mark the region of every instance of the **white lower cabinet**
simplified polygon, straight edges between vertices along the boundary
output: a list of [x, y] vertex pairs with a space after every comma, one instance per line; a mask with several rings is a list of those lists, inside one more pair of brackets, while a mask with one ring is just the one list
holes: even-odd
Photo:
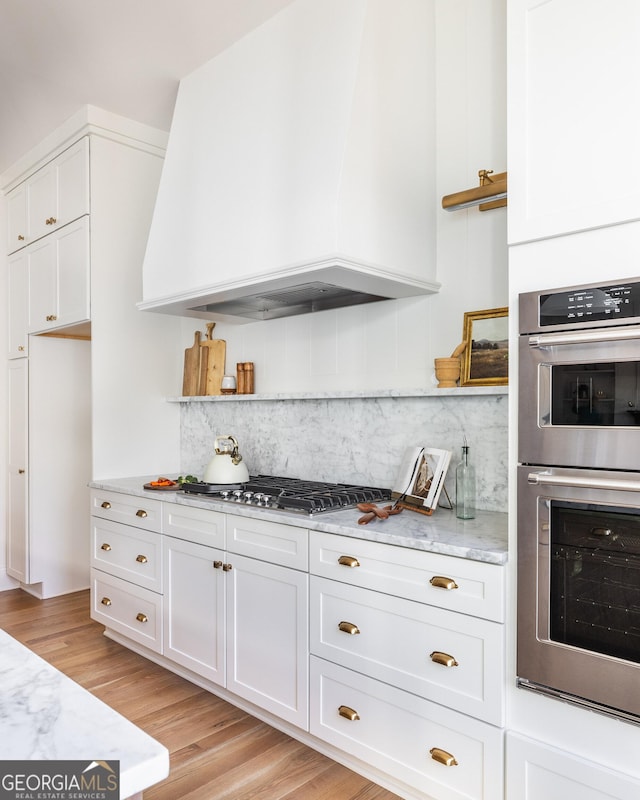
[[218, 549], [171, 537], [165, 536], [163, 542], [164, 581], [165, 593], [164, 636], [164, 655], [205, 678], [223, 687], [226, 683], [225, 660], [225, 593], [224, 552]]
[[510, 800], [636, 800], [640, 795], [640, 782], [628, 775], [596, 765], [589, 761], [519, 734], [509, 733], [506, 737], [506, 797]]
[[[227, 674], [227, 688], [235, 694], [306, 730], [308, 729], [308, 575], [303, 572], [235, 554], [228, 553], [230, 570], [226, 573], [228, 636]], [[307, 531], [298, 529], [300, 536], [306, 537]]]
[[503, 734], [501, 729], [478, 721], [333, 663], [311, 656], [311, 695], [310, 728], [311, 733], [437, 800], [495, 800], [502, 797]]

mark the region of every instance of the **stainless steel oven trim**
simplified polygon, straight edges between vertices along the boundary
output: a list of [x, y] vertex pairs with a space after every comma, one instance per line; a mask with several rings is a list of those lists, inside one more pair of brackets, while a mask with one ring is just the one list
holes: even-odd
[[640, 326], [621, 326], [593, 330], [589, 329], [572, 332], [543, 333], [528, 337], [528, 343], [530, 347], [539, 348], [546, 348], [556, 346], [574, 345], [613, 342], [628, 340], [633, 341], [640, 339]]
[[552, 388], [551, 383], [551, 369], [553, 365], [584, 364], [611, 361], [619, 362], [640, 360], [639, 340], [625, 338], [584, 342], [561, 346], [530, 347], [528, 336], [520, 336], [519, 356], [518, 462], [526, 464], [576, 467], [595, 464], [604, 469], [640, 470], [640, 459], [638, 449], [630, 445], [629, 436], [640, 434], [639, 426], [629, 425], [605, 426], [551, 425]]
[[[573, 703], [577, 697], [608, 713], [640, 721], [640, 693], [636, 690], [640, 679], [640, 664], [593, 652], [550, 640], [548, 603], [550, 574], [549, 565], [549, 508], [551, 500], [572, 501], [634, 509], [640, 513], [640, 491], [631, 489], [637, 478], [633, 473], [617, 473], [609, 471], [547, 468], [536, 470], [526, 466], [518, 466], [518, 578], [517, 601], [517, 680], [529, 684], [528, 688], [543, 687], [547, 692], [560, 693]], [[546, 484], [528, 480], [531, 476], [539, 476]], [[623, 484], [629, 488], [621, 489], [617, 484]], [[549, 484], [549, 478], [558, 480]]]

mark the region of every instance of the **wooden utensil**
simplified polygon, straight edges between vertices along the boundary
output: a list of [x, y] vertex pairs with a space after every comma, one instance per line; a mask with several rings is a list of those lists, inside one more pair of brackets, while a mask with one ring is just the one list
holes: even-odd
[[194, 344], [189, 348], [185, 349], [182, 396], [194, 396], [199, 394], [200, 385], [201, 331], [196, 331], [194, 335]]
[[455, 348], [452, 354], [451, 358], [456, 358], [460, 357], [466, 348], [466, 341], [463, 341]]
[[221, 384], [225, 369], [226, 345], [226, 340], [212, 339], [212, 333], [216, 323], [207, 323], [207, 332], [205, 340], [201, 342], [201, 348], [207, 352], [206, 383], [204, 395], [221, 395]]

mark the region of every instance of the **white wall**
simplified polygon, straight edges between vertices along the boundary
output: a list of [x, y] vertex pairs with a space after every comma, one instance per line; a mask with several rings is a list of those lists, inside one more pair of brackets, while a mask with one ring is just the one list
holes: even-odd
[[[254, 361], [256, 392], [272, 392], [392, 388], [427, 388], [434, 385], [433, 358], [450, 355], [462, 338], [464, 312], [507, 306], [506, 208], [482, 213], [475, 209], [447, 213], [440, 207], [440, 196], [477, 185], [477, 170], [485, 168], [498, 172], [506, 170], [506, 0], [435, 0], [436, 43], [436, 122], [434, 164], [437, 187], [437, 280], [443, 284], [438, 295], [390, 301], [246, 325], [217, 324], [213, 337], [227, 340], [227, 372], [234, 373], [237, 361]], [[185, 347], [193, 342], [193, 330], [199, 327], [196, 320], [193, 327], [185, 324]]]

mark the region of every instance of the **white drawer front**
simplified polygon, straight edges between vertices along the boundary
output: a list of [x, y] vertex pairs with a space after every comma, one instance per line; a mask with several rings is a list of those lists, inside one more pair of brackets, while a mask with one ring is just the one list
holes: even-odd
[[149, 532], [96, 517], [91, 517], [92, 543], [91, 566], [157, 592], [162, 592], [162, 557], [161, 536], [153, 532]]
[[357, 539], [315, 531], [310, 531], [310, 573], [450, 610], [500, 622], [504, 621], [504, 600], [505, 572], [502, 566]]
[[123, 523], [147, 530], [161, 532], [162, 528], [162, 502], [156, 499], [93, 489], [91, 493], [91, 514], [100, 517]]
[[106, 626], [144, 645], [155, 652], [162, 653], [162, 596], [92, 568], [91, 573], [91, 596], [92, 602], [91, 617]]
[[503, 724], [504, 642], [503, 625], [312, 576], [310, 587], [311, 631], [311, 652], [317, 655], [462, 712], [498, 725]]
[[[431, 797], [441, 800], [493, 800], [502, 797], [503, 754], [502, 733], [500, 729], [416, 697], [400, 690], [312, 656], [311, 661], [311, 733], [389, 774]], [[444, 759], [448, 753], [457, 762], [447, 765], [433, 756]], [[350, 719], [350, 709], [357, 714], [358, 719]]]
[[166, 503], [163, 512], [163, 532], [173, 537], [224, 550], [225, 546], [225, 514], [216, 511], [172, 503]]
[[301, 527], [228, 514], [227, 523], [227, 551], [292, 568], [306, 571], [308, 567], [308, 530]]

